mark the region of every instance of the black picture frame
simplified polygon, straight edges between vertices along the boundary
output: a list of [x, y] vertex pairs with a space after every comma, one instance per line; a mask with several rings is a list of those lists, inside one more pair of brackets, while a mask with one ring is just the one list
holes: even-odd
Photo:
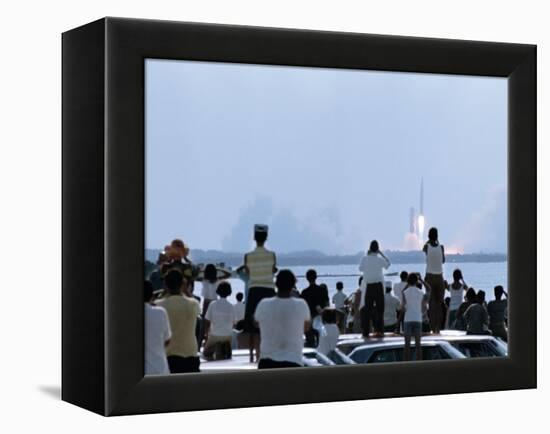
[[[62, 399], [103, 415], [115, 415], [407, 396], [536, 388], [536, 45], [421, 38], [113, 18], [105, 18], [67, 32], [62, 35], [63, 177]], [[143, 377], [143, 309], [142, 294], [144, 258], [144, 58], [175, 59], [412, 72], [508, 77], [508, 239], [510, 344], [507, 358], [418, 362], [258, 371], [253, 373], [189, 374]]]

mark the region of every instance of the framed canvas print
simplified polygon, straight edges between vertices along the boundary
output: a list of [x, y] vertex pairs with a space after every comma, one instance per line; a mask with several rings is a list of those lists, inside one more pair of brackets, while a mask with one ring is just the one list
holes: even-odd
[[106, 18], [63, 33], [63, 350], [62, 399], [103, 415], [113, 415], [502, 390], [536, 387], [536, 46], [528, 45], [111, 18]]

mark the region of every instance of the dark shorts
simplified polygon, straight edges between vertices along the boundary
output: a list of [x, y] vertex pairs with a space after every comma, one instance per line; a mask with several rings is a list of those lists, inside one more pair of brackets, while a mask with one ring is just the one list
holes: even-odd
[[172, 356], [168, 356], [167, 359], [169, 367], [171, 373], [181, 373], [196, 372], [200, 372], [199, 365], [200, 367], [200, 361], [199, 357], [188, 357]]
[[267, 358], [261, 358], [259, 361], [258, 365], [258, 369], [266, 369], [281, 368], [298, 367], [302, 367], [302, 366], [296, 363], [284, 361], [277, 361]]
[[413, 336], [420, 335], [422, 332], [422, 322], [404, 322], [404, 335], [408, 337]]

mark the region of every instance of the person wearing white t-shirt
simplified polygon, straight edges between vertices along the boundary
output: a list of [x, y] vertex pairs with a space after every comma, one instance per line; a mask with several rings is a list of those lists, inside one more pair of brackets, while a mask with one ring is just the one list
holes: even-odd
[[170, 373], [165, 348], [169, 344], [171, 336], [171, 331], [168, 316], [165, 310], [161, 307], [153, 305], [153, 298], [154, 288], [150, 281], [145, 281], [144, 290], [144, 328], [145, 332], [144, 341], [145, 348], [144, 355], [145, 375], [161, 375]]
[[384, 328], [384, 323], [383, 319], [384, 313], [384, 275], [383, 271], [388, 268], [391, 264], [389, 260], [382, 252], [377, 241], [373, 240], [370, 245], [368, 252], [362, 259], [359, 266], [359, 271], [363, 272], [363, 284], [365, 288], [364, 297], [364, 305], [361, 317], [362, 332], [364, 337], [368, 337], [370, 330], [370, 322], [372, 321], [376, 336], [383, 336]]
[[223, 270], [219, 270], [214, 264], [207, 264], [205, 267], [203, 272], [201, 297], [203, 297], [203, 306], [202, 315], [204, 316], [207, 310], [210, 303], [214, 301], [218, 298], [217, 293], [217, 287], [220, 281], [220, 273], [222, 278], [228, 278], [232, 275]]
[[460, 269], [455, 269], [453, 273], [453, 282], [449, 285], [448, 289], [450, 293], [449, 311], [447, 320], [448, 324], [448, 328], [454, 329], [458, 310], [460, 306], [463, 302], [465, 293], [468, 288], [463, 279], [462, 273]]
[[410, 354], [411, 336], [415, 337], [416, 360], [422, 360], [422, 355], [421, 342], [422, 326], [423, 306], [426, 302], [424, 292], [417, 286], [418, 282], [423, 283], [428, 289], [428, 286], [417, 273], [410, 273], [407, 281], [407, 285], [403, 291], [404, 330], [405, 345], [403, 356], [404, 360], [410, 360]]
[[396, 296], [392, 294], [392, 286], [391, 282], [386, 282], [386, 291], [384, 303], [384, 332], [396, 332], [398, 324], [398, 316], [401, 306], [401, 301]]
[[347, 298], [346, 294], [342, 291], [344, 287], [342, 282], [337, 282], [336, 285], [336, 293], [333, 295], [332, 300], [333, 305], [334, 303], [334, 308], [338, 310], [344, 310], [345, 306], [345, 302]]
[[301, 298], [291, 297], [291, 292], [296, 284], [296, 278], [290, 270], [282, 270], [277, 274], [276, 281], [277, 293], [275, 297], [262, 299], [256, 309], [254, 316], [255, 320], [259, 327], [261, 336], [259, 361], [258, 368], [263, 369], [303, 366], [303, 350], [304, 342], [303, 335], [310, 328], [311, 320], [309, 308], [306, 302]]
[[218, 284], [217, 293], [220, 299], [211, 302], [205, 315], [207, 339], [203, 351], [203, 356], [207, 359], [214, 359], [218, 360], [231, 358], [231, 346], [233, 327], [236, 321], [234, 307], [227, 299], [231, 292], [231, 286], [227, 281], [223, 281]]
[[338, 325], [336, 324], [337, 318], [337, 310], [326, 308], [322, 311], [321, 315], [323, 326], [322, 330], [319, 334], [319, 343], [317, 349], [321, 354], [327, 355], [336, 348], [336, 347], [340, 333]]
[[332, 302], [336, 311], [336, 323], [341, 333], [344, 333], [345, 328], [346, 310], [347, 312], [346, 305], [347, 295], [343, 291], [344, 286], [342, 281], [341, 283], [340, 281], [336, 283], [336, 292], [332, 298]]
[[400, 276], [400, 281], [394, 284], [393, 287], [393, 291], [394, 295], [398, 298], [401, 303], [402, 301], [402, 293], [403, 289], [407, 286], [408, 271], [401, 271]]

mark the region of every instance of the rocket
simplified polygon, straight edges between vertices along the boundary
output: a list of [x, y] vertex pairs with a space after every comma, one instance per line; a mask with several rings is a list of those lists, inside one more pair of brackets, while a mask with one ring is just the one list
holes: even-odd
[[420, 213], [419, 213], [422, 217], [424, 214], [423, 208], [424, 198], [424, 188], [423, 177], [421, 178], [420, 191], [420, 209], [419, 207]]

